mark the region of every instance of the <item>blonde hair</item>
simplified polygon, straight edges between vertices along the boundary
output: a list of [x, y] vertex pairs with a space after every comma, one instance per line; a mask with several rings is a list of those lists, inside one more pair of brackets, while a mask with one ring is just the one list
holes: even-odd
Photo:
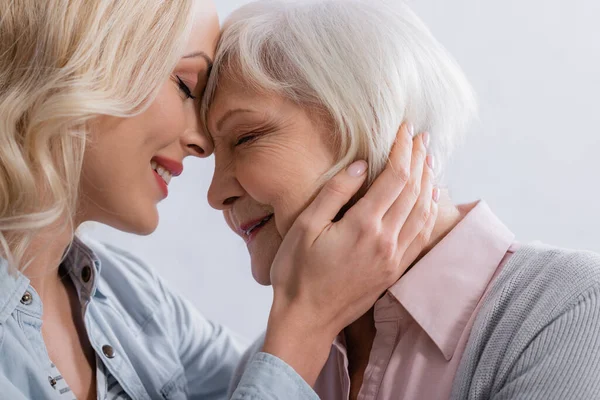
[[129, 117], [141, 112], [150, 104], [181, 56], [191, 28], [192, 0], [87, 1], [73, 0], [0, 0], [0, 159], [0, 253], [13, 268], [23, 270], [27, 262], [23, 257], [29, 244], [39, 230], [61, 221], [65, 216], [72, 232], [78, 201], [78, 189], [89, 123], [99, 115]]
[[259, 0], [244, 6], [232, 13], [225, 23], [210, 78], [205, 91], [202, 113], [206, 124], [207, 113], [221, 79], [233, 79], [260, 92], [274, 92], [298, 104], [324, 112], [334, 127], [339, 151], [339, 161], [325, 179], [359, 157], [369, 162], [369, 183], [373, 180], [384, 167], [401, 121], [413, 123], [416, 132], [430, 131], [432, 150], [438, 165], [443, 165], [476, 111], [476, 100], [471, 87], [458, 65], [415, 14], [398, 0], [387, 2], [375, 0], [307, 0], [297, 1]]

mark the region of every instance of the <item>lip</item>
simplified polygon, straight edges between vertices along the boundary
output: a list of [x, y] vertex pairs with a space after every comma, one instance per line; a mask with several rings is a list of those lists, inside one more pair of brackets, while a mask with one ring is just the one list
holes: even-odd
[[168, 197], [168, 187], [166, 183], [163, 179], [156, 171], [152, 170], [152, 172], [162, 193], [164, 198]]
[[156, 163], [160, 165], [164, 168], [173, 176], [180, 176], [183, 172], [184, 167], [182, 163], [177, 161], [173, 160], [160, 156], [154, 156], [151, 161], [155, 161]]
[[[270, 213], [272, 214], [267, 214], [260, 218], [253, 219], [246, 222], [238, 227], [238, 233], [248, 244], [263, 227], [273, 219], [274, 214]], [[268, 217], [270, 217], [269, 221], [267, 221], [263, 226], [255, 228], [251, 231], [249, 235], [246, 233], [251, 227], [255, 226]]]

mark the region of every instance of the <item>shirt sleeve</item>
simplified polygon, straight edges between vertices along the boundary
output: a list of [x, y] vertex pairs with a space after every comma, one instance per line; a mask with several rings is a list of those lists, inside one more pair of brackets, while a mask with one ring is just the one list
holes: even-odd
[[592, 287], [579, 297], [578, 301], [544, 327], [532, 338], [530, 343], [512, 365], [506, 380], [493, 397], [493, 400], [504, 400], [529, 399], [533, 400], [594, 399], [600, 398], [600, 288]]
[[232, 399], [257, 400], [277, 399], [296, 400], [320, 399], [311, 387], [290, 366], [275, 356], [257, 351], [262, 345], [247, 354], [246, 361], [239, 365], [235, 376], [236, 367], [240, 362], [243, 351], [247, 346], [242, 345], [242, 341], [229, 330], [208, 320], [195, 309], [189, 302], [173, 293], [163, 285], [167, 313], [171, 320], [169, 325], [173, 328], [172, 335], [178, 344], [180, 357], [185, 372], [189, 399], [217, 400], [229, 398], [227, 389], [232, 381], [238, 382], [235, 391], [230, 395]]
[[231, 397], [231, 400], [275, 400], [279, 399], [294, 400], [318, 400], [319, 398], [310, 386], [288, 365], [283, 361], [271, 354], [259, 352], [252, 357]]
[[192, 399], [215, 400], [226, 399], [228, 386], [237, 365], [246, 346], [240, 338], [228, 329], [207, 319], [188, 301], [180, 297], [161, 282], [165, 305], [164, 312], [173, 342], [178, 349], [180, 360], [183, 366], [187, 390], [187, 398]]
[[320, 399], [309, 385], [288, 365], [278, 357], [260, 351], [264, 344], [264, 333], [250, 346], [243, 356], [234, 373], [230, 384], [228, 398], [238, 400], [243, 399], [247, 400], [280, 399], [298, 400], [303, 399]]

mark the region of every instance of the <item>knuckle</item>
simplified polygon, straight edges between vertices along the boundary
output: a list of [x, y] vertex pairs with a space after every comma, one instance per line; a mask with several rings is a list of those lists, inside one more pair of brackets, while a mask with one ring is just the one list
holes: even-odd
[[412, 147], [413, 146], [414, 138], [407, 129], [406, 129], [404, 134], [397, 135], [396, 140], [400, 145], [404, 146], [408, 146]]
[[396, 241], [388, 235], [382, 235], [378, 242], [378, 253], [384, 260], [388, 261], [393, 259], [396, 252]]
[[426, 156], [427, 151], [422, 139], [421, 138], [419, 134], [419, 137], [414, 140], [416, 140], [416, 144], [414, 144], [413, 151], [414, 155], [420, 159], [420, 160], [424, 160]]
[[340, 182], [336, 180], [331, 180], [326, 186], [326, 191], [330, 194], [337, 197], [340, 196], [344, 196], [346, 193], [345, 186]]
[[429, 219], [431, 215], [431, 213], [429, 209], [425, 208], [425, 209], [420, 210], [419, 215], [419, 222], [423, 225], [425, 225]]
[[433, 171], [429, 168], [425, 167], [426, 164], [423, 164], [423, 176], [422, 181], [425, 182], [434, 182], [434, 176]]
[[409, 189], [414, 201], [415, 201], [419, 198], [421, 191], [421, 187], [420, 182], [418, 182], [414, 179], [412, 179], [409, 183]]
[[378, 234], [378, 227], [376, 223], [371, 219], [362, 219], [358, 224], [359, 232], [364, 236], [371, 237]]
[[399, 166], [394, 169], [394, 173], [397, 180], [404, 184], [408, 182], [410, 178], [410, 173], [409, 169], [405, 166]]

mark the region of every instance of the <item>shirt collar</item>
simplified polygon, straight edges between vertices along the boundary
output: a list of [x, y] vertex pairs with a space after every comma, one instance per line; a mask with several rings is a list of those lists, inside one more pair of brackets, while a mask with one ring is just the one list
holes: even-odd
[[447, 360], [451, 359], [462, 333], [491, 280], [514, 240], [514, 234], [494, 215], [485, 202], [480, 201], [475, 206], [454, 229], [450, 232], [388, 291], [406, 310], [434, 342]]
[[101, 268], [101, 264], [99, 259], [94, 252], [77, 237], [75, 237], [64, 259], [63, 264], [70, 276], [78, 293], [80, 301], [83, 304], [96, 293]]
[[4, 323], [17, 307], [23, 295], [26, 291], [29, 285], [29, 279], [17, 271], [13, 273], [9, 272], [9, 264], [7, 260], [1, 257], [0, 258], [0, 324]]
[[[100, 261], [91, 249], [80, 240], [76, 236], [67, 251], [62, 264], [68, 272], [75, 286], [82, 304], [95, 294], [101, 267]], [[4, 323], [17, 307], [23, 295], [28, 289], [30, 282], [28, 278], [19, 271], [9, 273], [8, 261], [0, 256], [0, 324]]]

